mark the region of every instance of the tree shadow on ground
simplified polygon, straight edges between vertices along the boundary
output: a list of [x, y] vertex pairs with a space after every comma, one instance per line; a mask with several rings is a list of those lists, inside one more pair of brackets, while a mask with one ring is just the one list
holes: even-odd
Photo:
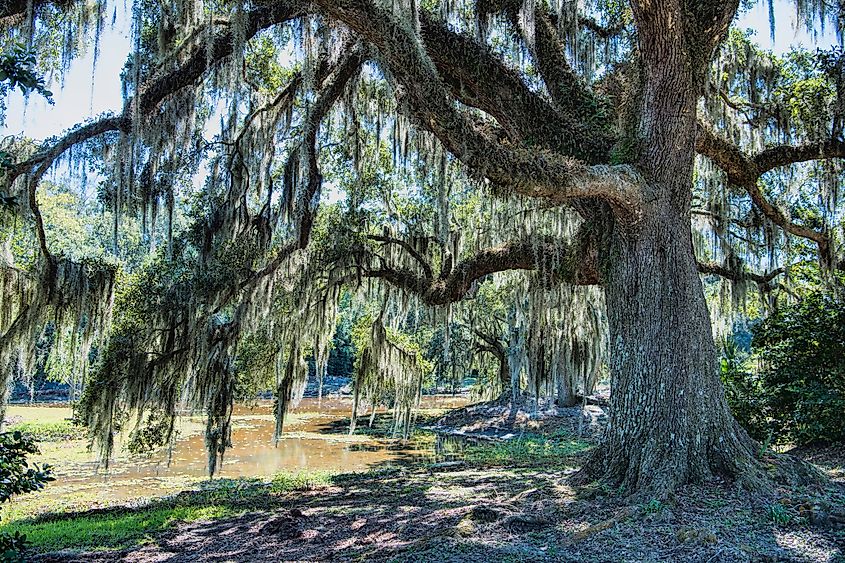
[[[789, 508], [790, 498], [756, 499], [729, 484], [717, 482], [683, 489], [671, 504], [655, 502], [627, 506], [620, 495], [599, 485], [577, 489], [570, 486], [566, 472], [529, 468], [473, 468], [441, 473], [384, 465], [367, 472], [335, 475], [321, 488], [273, 494], [266, 485], [244, 485], [233, 505], [247, 511], [239, 516], [183, 523], [151, 537], [149, 543], [115, 552], [57, 553], [40, 556], [39, 561], [123, 561], [142, 562], [235, 561], [484, 561], [610, 561], [833, 561], [844, 554], [845, 530], [810, 525], [798, 519], [777, 520], [773, 502]], [[195, 498], [185, 497], [182, 502], [221, 502], [222, 492]], [[845, 491], [837, 484], [828, 497], [834, 502], [845, 500]], [[250, 504], [260, 495], [268, 497], [263, 505]], [[796, 499], [805, 492], [793, 491]]]

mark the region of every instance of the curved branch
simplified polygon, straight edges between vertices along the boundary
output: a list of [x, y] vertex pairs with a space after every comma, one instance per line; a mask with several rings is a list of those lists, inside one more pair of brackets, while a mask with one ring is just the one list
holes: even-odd
[[369, 235], [367, 238], [371, 240], [388, 244], [394, 244], [399, 246], [408, 252], [420, 266], [423, 270], [426, 277], [433, 278], [433, 272], [431, 267], [425, 259], [411, 244], [404, 240], [392, 237], [377, 235]]
[[296, 231], [295, 236], [279, 248], [272, 259], [263, 267], [239, 285], [237, 289], [242, 290], [255, 284], [275, 272], [293, 253], [306, 247], [309, 241], [316, 213], [322, 179], [318, 168], [316, 143], [319, 126], [322, 120], [341, 95], [351, 79], [359, 70], [364, 60], [364, 51], [359, 45], [345, 50], [349, 53], [334, 67], [329, 71], [319, 95], [308, 113], [303, 133], [304, 148], [309, 164], [308, 178], [302, 190], [297, 195], [295, 211]]
[[11, 183], [22, 174], [34, 170], [35, 177], [40, 177], [63, 152], [78, 144], [110, 131], [123, 131], [128, 132], [131, 128], [131, 120], [121, 115], [103, 117], [96, 121], [72, 129], [54, 143], [25, 161], [17, 164], [11, 169], [7, 176], [7, 181]]
[[710, 261], [712, 262], [698, 262], [698, 269], [700, 273], [715, 275], [734, 281], [752, 281], [763, 287], [771, 287], [771, 282], [777, 277], [785, 273], [788, 269], [784, 267], [777, 268], [764, 274], [758, 274], [751, 272], [741, 271], [719, 263]]
[[400, 288], [415, 294], [430, 305], [443, 305], [459, 301], [468, 293], [477, 281], [493, 273], [510, 270], [538, 270], [552, 281], [561, 281], [581, 285], [594, 285], [600, 282], [593, 242], [587, 235], [569, 243], [562, 243], [558, 240], [549, 238], [540, 240], [525, 239], [482, 250], [471, 257], [457, 263], [448, 276], [434, 279], [407, 269], [394, 269], [386, 267], [375, 269], [362, 269], [366, 277], [382, 279]]
[[754, 163], [761, 174], [777, 168], [797, 163], [818, 160], [837, 158], [845, 158], [845, 141], [837, 138], [823, 141], [798, 145], [783, 145], [770, 148], [763, 151], [753, 157]]
[[581, 15], [578, 19], [579, 24], [585, 29], [591, 32], [598, 37], [606, 40], [623, 34], [628, 27], [623, 23], [620, 23], [610, 26], [603, 25], [594, 18]]
[[484, 45], [470, 37], [451, 30], [443, 23], [421, 14], [421, 35], [426, 48], [451, 94], [465, 105], [480, 109], [495, 118], [513, 140], [530, 145], [540, 145], [565, 155], [570, 155], [592, 163], [605, 162], [610, 144], [606, 138], [596, 134], [590, 124], [579, 121], [561, 112], [540, 95], [528, 88], [518, 73], [509, 68]]
[[281, 105], [288, 107], [292, 104], [293, 99], [297, 92], [303, 81], [302, 75], [301, 71], [297, 71], [291, 78], [286, 87], [279, 91], [277, 95], [270, 101], [249, 113], [244, 121], [240, 131], [233, 142], [236, 146], [241, 141], [252, 123], [258, 116], [271, 110]]
[[767, 149], [753, 156], [745, 153], [737, 146], [717, 136], [707, 125], [699, 123], [696, 144], [697, 152], [707, 157], [725, 171], [729, 182], [746, 190], [754, 203], [773, 223], [790, 233], [816, 242], [823, 262], [828, 262], [830, 258], [830, 238], [827, 234], [796, 223], [782, 210], [767, 199], [760, 188], [758, 181], [762, 175], [778, 167], [812, 160], [832, 158], [845, 158], [845, 144], [840, 140], [833, 140], [796, 146], [785, 145]]
[[600, 198], [612, 203], [619, 214], [631, 220], [639, 216], [642, 180], [633, 168], [625, 166], [590, 167], [582, 162], [547, 151], [510, 147], [493, 139], [456, 107], [433, 63], [415, 32], [387, 11], [377, 6], [370, 0], [318, 0], [318, 4], [331, 17], [343, 22], [378, 49], [381, 59], [398, 84], [397, 93], [400, 103], [405, 103], [420, 125], [437, 136], [447, 149], [465, 164], [477, 176], [489, 179], [493, 183], [527, 196], [541, 198], [560, 203], [580, 198]]
[[500, 359], [504, 357], [506, 353], [504, 345], [499, 338], [490, 335], [474, 327], [470, 327], [470, 329], [479, 339], [485, 343], [484, 346], [479, 345], [478, 349], [490, 352]]
[[[531, 4], [529, 8], [520, 0], [480, 0], [478, 4], [479, 16], [484, 18], [489, 14], [504, 12], [513, 27], [521, 36], [535, 60], [537, 68], [552, 98], [557, 106], [581, 122], [594, 122], [600, 117], [598, 100], [570, 64], [558, 31], [558, 23], [544, 3]], [[520, 12], [524, 9], [530, 9], [534, 12], [526, 18]]]
[[[532, 49], [541, 75], [556, 103], [562, 108], [580, 121], [590, 123], [594, 128], [602, 127], [599, 102], [568, 62], [564, 46], [560, 40], [556, 27], [545, 4], [538, 3], [535, 9], [534, 38], [526, 37], [527, 42], [533, 41]], [[512, 17], [515, 24], [519, 22], [515, 12]], [[526, 35], [525, 29], [522, 35]]]
[[[163, 71], [151, 77], [142, 84], [137, 97], [138, 111], [145, 117], [157, 109], [160, 103], [171, 95], [194, 83], [212, 66], [230, 55], [236, 42], [232, 30], [227, 28], [224, 32], [215, 35], [210, 42], [200, 42], [192, 48], [181, 64], [168, 71]], [[29, 159], [14, 166], [6, 180], [12, 183], [19, 175], [36, 170], [36, 176], [42, 175], [62, 153], [75, 145], [110, 131], [131, 132], [136, 99], [128, 99], [120, 116], [108, 116], [72, 130]], [[248, 40], [261, 30], [294, 18], [302, 14], [306, 5], [303, 0], [291, 0], [284, 2], [276, 2], [259, 5], [247, 14], [241, 40]]]
[[299, 232], [299, 245], [301, 249], [307, 246], [316, 215], [322, 181], [322, 176], [319, 172], [317, 158], [317, 135], [320, 123], [325, 116], [344, 91], [348, 83], [359, 70], [364, 60], [364, 51], [360, 45], [352, 48], [335, 70], [328, 78], [322, 92], [311, 108], [305, 122], [303, 135], [303, 144], [309, 169], [308, 174], [308, 181], [303, 192], [297, 193]]

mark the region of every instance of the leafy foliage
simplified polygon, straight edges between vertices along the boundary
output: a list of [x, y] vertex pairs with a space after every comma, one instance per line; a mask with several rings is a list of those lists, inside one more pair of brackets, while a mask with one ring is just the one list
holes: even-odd
[[8, 81], [11, 88], [18, 87], [24, 95], [34, 91], [40, 94], [52, 102], [52, 92], [47, 89], [43, 77], [39, 76], [35, 70], [36, 60], [35, 55], [22, 44], [18, 43], [12, 46], [7, 52], [0, 54], [0, 82]]
[[[40, 468], [36, 465], [31, 468], [26, 460], [27, 455], [37, 453], [37, 448], [33, 440], [19, 431], [0, 433], [0, 503], [8, 501], [13, 495], [29, 493], [39, 490], [48, 482], [53, 480], [50, 466], [46, 465]], [[21, 554], [27, 545], [26, 535], [19, 532], [0, 534], [0, 561], [7, 562], [23, 561]]]
[[[816, 291], [795, 305], [784, 307], [753, 328], [753, 362], [742, 362], [736, 355], [723, 359], [723, 375], [728, 393], [728, 400], [736, 416], [757, 438], [797, 444], [840, 441], [845, 439], [845, 364], [845, 301], [832, 295]], [[757, 369], [746, 369], [756, 361]]]

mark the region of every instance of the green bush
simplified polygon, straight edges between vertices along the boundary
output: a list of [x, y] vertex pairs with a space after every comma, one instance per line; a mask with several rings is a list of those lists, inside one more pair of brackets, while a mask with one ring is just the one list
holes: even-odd
[[[33, 440], [18, 431], [0, 433], [0, 503], [6, 502], [14, 495], [22, 494], [39, 490], [48, 482], [53, 480], [51, 473], [51, 468], [47, 465], [41, 468], [36, 465], [31, 468], [26, 460], [27, 455], [37, 453], [37, 449]], [[22, 561], [22, 553], [27, 545], [27, 539], [24, 534], [16, 533], [0, 533], [0, 562], [8, 563]]]
[[736, 419], [749, 433], [754, 438], [761, 441], [770, 441], [772, 437], [772, 430], [767, 421], [766, 395], [760, 375], [753, 370], [747, 369], [750, 362], [750, 354], [739, 347], [734, 340], [729, 340], [724, 344], [721, 362], [721, 376], [725, 389], [727, 401]]
[[755, 438], [799, 445], [845, 441], [845, 301], [824, 293], [813, 293], [795, 305], [782, 308], [753, 328], [752, 355], [749, 361], [744, 361], [728, 347], [722, 362], [722, 375], [729, 403], [738, 419]]

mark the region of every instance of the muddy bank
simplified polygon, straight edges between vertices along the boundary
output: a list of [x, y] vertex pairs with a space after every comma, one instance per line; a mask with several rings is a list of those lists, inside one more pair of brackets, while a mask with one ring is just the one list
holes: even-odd
[[545, 434], [565, 433], [586, 440], [595, 440], [604, 428], [607, 418], [604, 407], [596, 404], [589, 404], [573, 407], [559, 407], [550, 401], [536, 401], [525, 399], [513, 405], [510, 401], [499, 400], [469, 405], [449, 412], [433, 424], [423, 427], [439, 434], [481, 440], [506, 440], [516, 438], [527, 433], [541, 432]]

